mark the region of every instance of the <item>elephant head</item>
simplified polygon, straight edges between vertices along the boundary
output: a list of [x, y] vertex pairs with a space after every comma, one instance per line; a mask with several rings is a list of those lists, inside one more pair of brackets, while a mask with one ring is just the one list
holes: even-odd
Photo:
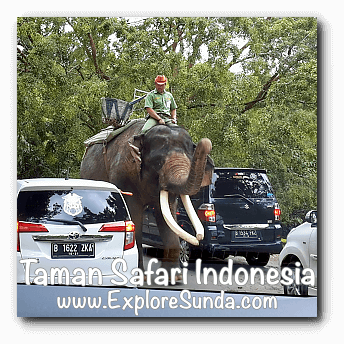
[[[146, 195], [148, 199], [159, 198], [161, 211], [166, 223], [170, 228], [174, 232], [183, 239], [194, 245], [199, 245], [199, 241], [203, 239], [204, 235], [204, 229], [191, 203], [189, 196], [197, 193], [201, 187], [210, 184], [213, 167], [212, 161], [208, 156], [212, 148], [210, 139], [203, 139], [196, 145], [194, 145], [189, 135], [185, 129], [178, 127], [169, 127], [160, 125], [153, 128], [145, 134], [135, 136], [131, 145], [132, 153], [140, 175], [142, 185], [151, 185], [151, 188], [146, 188]], [[170, 210], [171, 200], [179, 195], [183, 203], [196, 232], [196, 236], [193, 236], [183, 230], [176, 222]]]

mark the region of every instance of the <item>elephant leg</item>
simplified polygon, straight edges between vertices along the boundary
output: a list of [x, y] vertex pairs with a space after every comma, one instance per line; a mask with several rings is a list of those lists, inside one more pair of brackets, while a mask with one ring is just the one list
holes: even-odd
[[[164, 255], [161, 267], [165, 269], [170, 273], [171, 268], [180, 268], [179, 262], [180, 244], [179, 238], [167, 225], [160, 210], [157, 210], [155, 214], [157, 225], [159, 230], [160, 236], [163, 242], [164, 248]], [[174, 215], [176, 211], [172, 208], [177, 208], [172, 205], [171, 210]]]
[[138, 251], [138, 267], [143, 271], [144, 271], [143, 256], [142, 239], [142, 219], [141, 221], [140, 232], [136, 231], [136, 240]]
[[138, 266], [143, 272], [144, 270], [143, 259], [142, 236], [143, 214], [143, 206], [138, 202], [131, 196], [127, 196], [125, 199], [131, 215], [132, 221], [134, 222], [135, 226], [135, 237], [138, 250]]

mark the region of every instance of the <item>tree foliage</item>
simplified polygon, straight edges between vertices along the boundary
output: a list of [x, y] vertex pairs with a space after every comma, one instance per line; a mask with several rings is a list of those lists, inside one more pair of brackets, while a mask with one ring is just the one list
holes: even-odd
[[[295, 224], [301, 221], [306, 211], [317, 206], [317, 22], [315, 18], [231, 17], [216, 18], [208, 17], [179, 17], [129, 18], [97, 17], [24, 17], [18, 18], [17, 40], [18, 178], [64, 176], [68, 169], [70, 176], [78, 177], [80, 162], [84, 152], [83, 141], [101, 129], [100, 97], [112, 97], [132, 101], [135, 88], [148, 91], [154, 88], [154, 79], [157, 74], [165, 74], [168, 79], [168, 87], [176, 99], [179, 124], [187, 128], [195, 142], [204, 137], [210, 138], [213, 144], [212, 156], [217, 166], [257, 167], [266, 169], [281, 204], [284, 223]], [[144, 110], [139, 110], [132, 116], [144, 117]]]

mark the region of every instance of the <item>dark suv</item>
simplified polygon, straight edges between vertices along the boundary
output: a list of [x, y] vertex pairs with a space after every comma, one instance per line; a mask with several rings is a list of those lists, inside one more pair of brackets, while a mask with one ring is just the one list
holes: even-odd
[[[180, 261], [185, 262], [200, 257], [204, 259], [214, 257], [225, 258], [229, 255], [244, 256], [249, 264], [261, 266], [268, 264], [270, 254], [278, 253], [282, 250], [280, 217], [281, 212], [265, 170], [261, 169], [233, 168], [215, 168], [213, 176], [212, 184], [201, 189], [199, 193], [191, 197], [192, 202], [205, 228], [205, 236], [198, 247], [189, 244], [181, 239], [181, 248]], [[143, 231], [143, 243], [160, 248], [162, 244], [154, 218], [154, 209], [148, 208], [145, 213]], [[189, 232], [194, 233], [191, 223], [181, 201], [178, 208], [177, 218], [179, 225]]]

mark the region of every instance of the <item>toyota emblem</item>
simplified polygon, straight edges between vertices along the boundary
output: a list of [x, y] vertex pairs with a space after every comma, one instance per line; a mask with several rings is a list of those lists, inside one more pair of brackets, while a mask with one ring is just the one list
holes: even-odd
[[70, 232], [68, 236], [68, 239], [73, 240], [77, 240], [80, 236], [81, 235], [77, 232]]

